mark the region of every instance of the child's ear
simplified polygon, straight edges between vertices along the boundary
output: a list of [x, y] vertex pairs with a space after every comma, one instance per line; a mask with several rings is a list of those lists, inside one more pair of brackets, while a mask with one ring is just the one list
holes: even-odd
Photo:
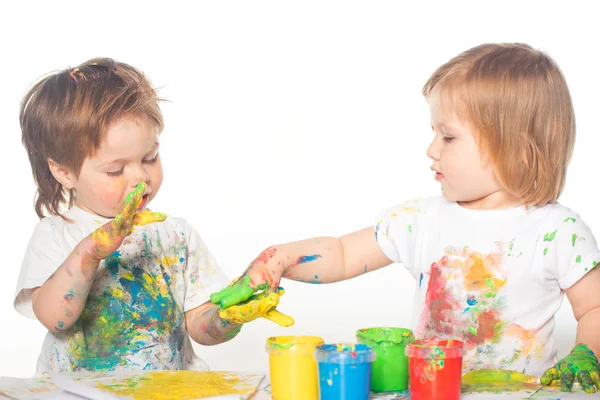
[[73, 189], [74, 185], [74, 176], [67, 168], [63, 167], [55, 162], [51, 159], [48, 159], [47, 161], [50, 170], [55, 179], [67, 190]]

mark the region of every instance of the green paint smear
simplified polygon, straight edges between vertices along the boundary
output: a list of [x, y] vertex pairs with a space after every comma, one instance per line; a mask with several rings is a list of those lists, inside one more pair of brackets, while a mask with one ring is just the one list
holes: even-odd
[[408, 231], [411, 232], [412, 232], [412, 225], [409, 224], [408, 227]]
[[581, 261], [581, 255], [578, 255], [576, 258], [576, 263], [580, 263]]
[[544, 236], [544, 241], [546, 241], [551, 242], [555, 237], [558, 229], [551, 233], [546, 233]]
[[534, 391], [539, 390], [541, 386], [537, 381], [537, 377], [523, 374], [519, 372], [511, 370], [480, 369], [471, 371], [462, 376], [462, 393], [484, 392], [499, 393], [510, 392], [514, 392], [526, 390]]
[[255, 288], [250, 287], [250, 277], [245, 275], [242, 279], [230, 286], [216, 293], [212, 293], [210, 296], [210, 301], [214, 304], [219, 304], [221, 308], [225, 309], [231, 306], [249, 299], [256, 292], [264, 290], [268, 287], [267, 283], [258, 286]]
[[544, 248], [543, 255], [544, 253], [544, 256], [547, 254], [548, 248]]
[[572, 246], [575, 246], [575, 243], [577, 239], [577, 234], [574, 233], [572, 236]]
[[380, 345], [386, 343], [394, 345], [405, 345], [410, 342], [414, 341], [414, 336], [411, 330], [403, 328], [366, 328], [358, 330], [356, 334], [358, 339], [368, 342]]
[[563, 222], [571, 222], [575, 223], [576, 221], [576, 219], [570, 217], [566, 218]]
[[[570, 391], [573, 383], [576, 380], [580, 381], [582, 387], [586, 393], [594, 393], [596, 390], [593, 380], [590, 378], [589, 373], [597, 372], [600, 368], [598, 360], [592, 351], [586, 344], [578, 344], [573, 349], [570, 354], [559, 361], [556, 366], [546, 371], [540, 380], [543, 385], [547, 385], [560, 380], [562, 391]], [[587, 375], [583, 374], [587, 371]]]

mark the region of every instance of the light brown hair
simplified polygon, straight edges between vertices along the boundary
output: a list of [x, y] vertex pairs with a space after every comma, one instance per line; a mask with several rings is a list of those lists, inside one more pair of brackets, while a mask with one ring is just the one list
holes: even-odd
[[572, 155], [576, 135], [574, 110], [565, 78], [557, 65], [548, 55], [525, 44], [484, 44], [465, 51], [438, 68], [424, 85], [423, 94], [426, 98], [437, 89], [446, 99], [450, 99], [460, 115], [472, 125], [481, 151], [489, 157], [499, 184], [527, 205], [542, 206], [556, 202], [565, 186], [567, 168]]
[[74, 190], [66, 190], [53, 176], [48, 165], [48, 159], [78, 175], [87, 156], [93, 156], [101, 144], [110, 124], [125, 116], [133, 115], [144, 118], [154, 126], [158, 132], [162, 131], [164, 124], [159, 105], [160, 100], [151, 83], [141, 71], [127, 64], [115, 61], [109, 58], [95, 58], [84, 63], [75, 68], [70, 68], [45, 76], [30, 88], [21, 102], [20, 117], [23, 144], [28, 155], [37, 189], [35, 197], [35, 211], [40, 218], [45, 217], [45, 210], [52, 215], [61, 215], [60, 208], [65, 204], [70, 208], [74, 203]]

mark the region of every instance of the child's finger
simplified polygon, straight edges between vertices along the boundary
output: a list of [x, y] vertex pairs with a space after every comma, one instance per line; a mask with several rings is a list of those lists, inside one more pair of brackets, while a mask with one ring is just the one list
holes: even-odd
[[295, 321], [292, 317], [284, 314], [273, 308], [266, 313], [263, 317], [264, 318], [274, 322], [283, 327], [289, 327], [293, 325]]
[[147, 185], [145, 182], [140, 182], [133, 191], [129, 193], [122, 207], [120, 214], [122, 214], [126, 220], [132, 220], [133, 216], [137, 210], [142, 200], [143, 195], [146, 189]]
[[597, 389], [600, 390], [600, 375], [598, 371], [594, 371], [590, 373], [590, 376]]
[[586, 393], [594, 393], [596, 392], [596, 388], [592, 379], [588, 371], [582, 371], [578, 374], [577, 379]]
[[541, 384], [546, 386], [551, 384], [554, 381], [560, 379], [560, 376], [558, 370], [554, 367], [545, 371], [543, 375], [540, 379]]
[[113, 232], [120, 232], [123, 226], [123, 218], [122, 214], [119, 214], [115, 216], [116, 217], [112, 220], [111, 224]]
[[560, 378], [561, 380], [561, 391], [566, 392], [570, 392], [572, 388], [575, 379], [575, 375], [570, 371], [569, 371], [562, 373]]
[[134, 215], [132, 223], [136, 226], [141, 226], [156, 222], [160, 222], [165, 220], [167, 216], [166, 214], [158, 212], [154, 212], [147, 210], [141, 212]]
[[252, 296], [254, 292], [253, 288], [247, 284], [236, 284], [230, 288], [230, 292], [224, 297], [220, 299], [219, 303], [221, 307], [225, 309], [231, 306], [239, 303], [246, 300]]
[[218, 292], [213, 293], [210, 295], [210, 299], [213, 304], [219, 304], [221, 300], [222, 299], [226, 297], [230, 294], [231, 289], [232, 288], [228, 287], [223, 289]]

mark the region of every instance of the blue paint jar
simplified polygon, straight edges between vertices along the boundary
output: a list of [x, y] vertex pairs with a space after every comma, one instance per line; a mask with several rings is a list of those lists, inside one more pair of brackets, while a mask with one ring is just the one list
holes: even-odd
[[371, 377], [371, 370], [372, 364], [375, 359], [375, 353], [371, 347], [363, 344], [324, 344], [316, 348], [315, 357], [318, 363], [319, 385], [320, 400], [369, 400]]

